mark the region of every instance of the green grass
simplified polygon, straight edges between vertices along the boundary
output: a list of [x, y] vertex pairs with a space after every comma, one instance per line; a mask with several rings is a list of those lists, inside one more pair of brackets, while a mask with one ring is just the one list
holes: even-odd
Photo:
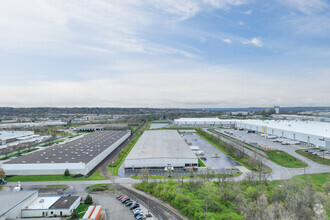
[[79, 219], [81, 219], [83, 217], [87, 210], [90, 205], [87, 205], [83, 203], [81, 203], [76, 209], [79, 214]]
[[17, 157], [20, 153], [22, 155], [26, 153], [32, 152], [38, 150], [37, 148], [33, 148], [33, 149], [22, 151], [19, 153], [12, 154], [6, 157], [4, 157], [0, 158], [0, 160], [6, 160], [13, 157]]
[[199, 158], [198, 159], [198, 163], [199, 167], [206, 167], [206, 166], [203, 161]]
[[98, 191], [103, 191], [107, 190], [103, 187], [107, 187], [109, 189], [106, 191], [113, 191], [114, 189], [112, 188], [112, 184], [108, 183], [101, 183], [103, 184], [98, 184], [92, 185], [87, 188], [88, 191], [94, 191], [94, 189], [101, 188], [105, 189], [103, 190], [95, 190]]
[[138, 131], [136, 136], [132, 139], [130, 141], [119, 153], [115, 162], [112, 167], [112, 164], [109, 165], [109, 172], [111, 172], [113, 176], [118, 176], [118, 170], [119, 168], [122, 164], [129, 153], [133, 148], [136, 143], [139, 139], [140, 137], [147, 128], [149, 124], [145, 124], [141, 131]]
[[[147, 178], [152, 179], [179, 179], [184, 178], [182, 179], [199, 178], [203, 178], [203, 175], [201, 174], [194, 174], [192, 178], [189, 174], [185, 175], [173, 175], [170, 177], [166, 176], [168, 175], [154, 176], [150, 176]], [[223, 176], [223, 174], [214, 174], [212, 177], [212, 174], [209, 174], [209, 177], [212, 178], [217, 178]], [[229, 176], [230, 177], [236, 177], [241, 175], [243, 173], [241, 172], [235, 172], [235, 173]], [[131, 175], [130, 177], [134, 179], [141, 179], [141, 176], [139, 176]]]
[[74, 175], [67, 176], [61, 175], [21, 175], [9, 177], [7, 177], [4, 179], [8, 182], [19, 182], [17, 181], [26, 182], [45, 181], [73, 181], [92, 180], [103, 180], [106, 178], [102, 177], [102, 178], [97, 174], [93, 175], [87, 178], [83, 177], [74, 177]]
[[305, 152], [305, 150], [311, 150], [309, 149], [299, 149], [301, 150], [296, 150], [296, 154], [297, 153], [317, 163], [326, 165], [330, 166], [330, 159], [326, 159], [325, 157], [323, 160], [323, 157], [318, 157], [320, 156], [315, 155]]
[[275, 151], [267, 151], [266, 154], [268, 155], [268, 159], [272, 161], [281, 166], [289, 168], [303, 168], [308, 166], [309, 165], [305, 163], [293, 156], [283, 151], [277, 150]]
[[294, 179], [298, 179], [307, 180], [311, 181], [312, 184], [323, 185], [328, 182], [330, 182], [330, 173], [321, 173], [319, 174], [315, 174], [299, 175], [292, 178]]
[[88, 180], [106, 180], [106, 178], [102, 175], [101, 168], [100, 168], [96, 170], [91, 176], [86, 179]]
[[2, 186], [0, 186], [0, 192], [2, 190]]
[[60, 184], [58, 185], [46, 185], [46, 187], [53, 188], [51, 187], [57, 188], [64, 187], [68, 187], [68, 185], [65, 185], [61, 184], [63, 185]]

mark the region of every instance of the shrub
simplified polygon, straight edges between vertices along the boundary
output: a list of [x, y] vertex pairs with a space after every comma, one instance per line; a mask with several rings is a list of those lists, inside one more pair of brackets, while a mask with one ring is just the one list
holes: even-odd
[[70, 176], [70, 173], [68, 169], [66, 169], [64, 173], [64, 176]]
[[93, 200], [91, 196], [90, 195], [86, 195], [88, 196], [86, 197], [84, 203], [87, 205], [92, 205], [93, 204]]

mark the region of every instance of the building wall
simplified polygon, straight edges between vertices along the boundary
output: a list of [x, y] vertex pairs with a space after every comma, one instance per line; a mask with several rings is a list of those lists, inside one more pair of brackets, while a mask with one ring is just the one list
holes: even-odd
[[300, 141], [305, 143], [314, 145], [318, 147], [326, 148], [326, 145], [324, 137], [312, 135], [296, 132], [279, 129], [277, 129], [265, 126], [252, 125], [247, 123], [237, 123], [236, 126], [237, 128], [241, 128], [249, 130], [253, 130], [259, 133], [265, 133], [270, 135], [274, 135], [278, 137], [286, 138], [291, 139], [296, 141]]
[[137, 159], [125, 160], [125, 168], [132, 168], [155, 167], [165, 167], [169, 166], [174, 167], [185, 167], [185, 164], [198, 164], [198, 159], [196, 158], [187, 159], [185, 158], [152, 158], [148, 159]]
[[85, 164], [83, 163], [39, 163], [41, 164], [36, 163], [32, 164], [23, 163], [21, 164], [3, 164], [2, 167], [5, 171], [7, 176], [8, 175], [36, 175], [57, 174], [64, 174], [65, 169], [69, 169], [70, 173], [73, 174], [83, 174], [85, 170]]
[[26, 200], [22, 201], [19, 203], [9, 211], [7, 213], [0, 217], [0, 220], [10, 219], [14, 219], [21, 218], [21, 210], [33, 201], [38, 198], [38, 192], [36, 191], [33, 195], [27, 198]]

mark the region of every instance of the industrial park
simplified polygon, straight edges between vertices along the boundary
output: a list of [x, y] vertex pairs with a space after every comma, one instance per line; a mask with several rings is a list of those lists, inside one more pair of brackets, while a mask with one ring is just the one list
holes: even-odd
[[330, 220], [330, 22], [330, 0], [257, 1], [253, 0], [161, 0], [156, 1], [136, 0], [125, 1], [9, 0], [0, 3], [0, 220], [281, 220]]

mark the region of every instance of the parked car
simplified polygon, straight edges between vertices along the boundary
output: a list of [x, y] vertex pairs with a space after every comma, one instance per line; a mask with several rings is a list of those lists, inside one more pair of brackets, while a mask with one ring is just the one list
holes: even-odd
[[148, 217], [152, 217], [153, 216], [149, 213], [147, 214], [146, 215], [147, 219]]
[[143, 215], [143, 211], [141, 210], [140, 210], [136, 212], [135, 211], [134, 216], [140, 215], [139, 214]]
[[131, 210], [135, 210], [134, 209], [139, 207], [139, 204], [137, 203], [133, 203], [130, 207]]
[[142, 219], [143, 218], [143, 214], [138, 214], [136, 217], [136, 219]]
[[121, 195], [123, 196], [121, 196], [116, 199], [120, 200], [124, 197], [126, 196]]
[[129, 199], [125, 201], [124, 204], [127, 205], [127, 203], [131, 202], [133, 202]]
[[127, 197], [123, 199], [122, 198], [122, 203], [124, 203], [129, 200], [131, 200]]
[[118, 195], [117, 194], [116, 199], [118, 199], [124, 195]]
[[126, 206], [130, 206], [134, 203], [131, 201], [130, 201], [126, 203]]
[[122, 201], [127, 198], [129, 197], [126, 196], [121, 197], [119, 200]]
[[143, 211], [139, 208], [133, 210], [133, 214], [137, 213], [141, 211]]
[[0, 185], [3, 185], [7, 183], [7, 181], [2, 178], [0, 178]]

